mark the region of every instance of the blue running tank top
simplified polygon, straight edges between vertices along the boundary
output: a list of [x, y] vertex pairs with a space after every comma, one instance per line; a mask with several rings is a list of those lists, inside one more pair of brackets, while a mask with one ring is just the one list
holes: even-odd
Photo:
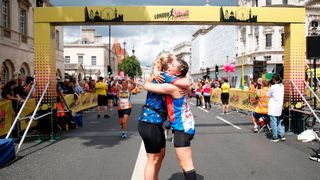
[[194, 135], [195, 133], [195, 125], [194, 118], [191, 112], [187, 97], [188, 96], [184, 96], [180, 98], [176, 99], [169, 95], [166, 95], [166, 101], [167, 109], [171, 125], [171, 127], [175, 130], [182, 131], [188, 134]]
[[[143, 107], [142, 112], [138, 119], [138, 120], [150, 123], [157, 124], [162, 124], [167, 118], [166, 104], [165, 101], [164, 96], [161, 94], [149, 92], [147, 94], [146, 101], [145, 105]], [[165, 83], [172, 83], [179, 78], [176, 77], [171, 75], [170, 76], [168, 72], [166, 72], [162, 73], [162, 75], [165, 79]], [[152, 83], [157, 83], [154, 79]]]

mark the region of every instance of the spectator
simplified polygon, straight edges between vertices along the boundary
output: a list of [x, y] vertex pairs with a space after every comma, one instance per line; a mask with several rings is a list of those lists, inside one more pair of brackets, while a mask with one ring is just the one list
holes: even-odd
[[69, 85], [70, 79], [66, 78], [63, 83], [63, 88], [62, 86], [63, 94], [69, 94], [68, 89], [69, 91]]
[[23, 82], [23, 78], [20, 76], [19, 76], [17, 81], [17, 85], [14, 89], [14, 96], [20, 99], [25, 99], [26, 96], [24, 92]]
[[82, 88], [83, 88], [84, 92], [90, 92], [89, 80], [85, 78], [84, 80], [84, 84]]
[[95, 92], [96, 91], [95, 87], [96, 85], [96, 81], [93, 79], [91, 79], [89, 84], [90, 90], [87, 92]]
[[11, 100], [12, 102], [12, 106], [15, 111], [16, 113], [18, 109], [17, 107], [18, 101], [21, 101], [22, 99], [23, 98], [15, 97], [14, 94], [14, 90], [17, 85], [17, 82], [14, 80], [12, 80], [8, 82], [3, 88], [2, 93], [1, 91], [1, 95], [4, 99]]
[[110, 117], [107, 113], [107, 101], [106, 97], [107, 93], [107, 88], [108, 88], [106, 84], [103, 81], [104, 78], [103, 77], [99, 77], [99, 80], [95, 87], [96, 88], [96, 92], [98, 95], [98, 102], [97, 113], [97, 117], [100, 118], [100, 109], [102, 105], [104, 109], [104, 118], [108, 118]]
[[203, 95], [205, 102], [205, 108], [207, 109], [211, 109], [211, 104], [210, 100], [211, 94], [211, 83], [210, 85], [209, 80], [206, 80], [202, 90], [203, 91]]
[[[0, 81], [0, 94], [2, 94], [2, 91], [5, 85], [6, 84], [2, 81]], [[3, 99], [1, 95], [0, 97], [0, 100]]]
[[263, 80], [262, 83], [262, 88], [256, 91], [256, 96], [258, 100], [258, 103], [256, 107], [254, 112], [253, 112], [251, 117], [254, 125], [253, 130], [254, 132], [258, 132], [258, 127], [257, 120], [258, 122], [260, 118], [265, 117], [269, 118], [268, 115], [268, 108], [269, 96], [267, 95], [269, 88], [269, 84], [267, 80]]
[[284, 86], [283, 86], [281, 78], [279, 74], [275, 74], [272, 79], [273, 84], [270, 89], [268, 93], [268, 95], [270, 98], [268, 105], [268, 114], [270, 117], [270, 121], [272, 132], [272, 137], [271, 142], [278, 142], [279, 140], [283, 141], [286, 139], [284, 135], [284, 126], [282, 125], [282, 121], [283, 121], [280, 117], [282, 113], [283, 102], [284, 96]]
[[198, 80], [198, 82], [196, 84], [195, 95], [196, 93], [196, 106], [202, 106], [201, 101], [202, 103], [201, 99], [202, 95], [201, 96], [202, 89], [202, 85], [200, 80]]
[[229, 79], [225, 78], [223, 84], [221, 86], [221, 93], [222, 109], [222, 114], [225, 114], [229, 112], [229, 98], [230, 86], [228, 82], [228, 80]]
[[[23, 91], [26, 96], [28, 95], [31, 89], [33, 84], [34, 84], [34, 78], [30, 76], [27, 76], [26, 78], [25, 85], [22, 87], [24, 88]], [[32, 98], [36, 97], [35, 94], [35, 89], [33, 89], [33, 91], [31, 95]]]
[[85, 83], [83, 82], [85, 81], [80, 81], [79, 84], [76, 84], [74, 90], [77, 95], [79, 95], [83, 93], [84, 93], [83, 87]]

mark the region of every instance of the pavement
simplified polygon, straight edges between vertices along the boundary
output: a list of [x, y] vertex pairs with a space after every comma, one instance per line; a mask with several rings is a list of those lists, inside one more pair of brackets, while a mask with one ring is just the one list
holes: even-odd
[[[128, 138], [122, 140], [118, 121], [116, 108], [109, 112], [110, 118], [97, 118], [95, 110], [91, 110], [83, 116], [83, 127], [67, 131], [59, 132], [60, 139], [53, 143], [48, 141], [38, 143], [30, 138], [23, 144], [16, 160], [5, 168], [0, 169], [0, 180], [22, 180], [26, 179], [35, 180], [98, 180], [102, 179], [113, 180], [138, 180], [143, 179], [143, 171], [146, 157], [142, 141], [137, 131], [137, 118], [145, 101], [145, 91], [137, 95], [132, 96], [133, 108], [129, 121]], [[271, 143], [265, 133], [256, 134], [251, 131], [252, 125], [249, 115], [233, 111], [229, 114], [220, 115], [220, 106], [214, 106], [210, 111], [194, 106], [194, 100], [191, 100], [191, 108], [196, 121], [196, 135], [191, 144], [193, 152], [193, 157], [198, 179], [219, 180], [229, 180], [233, 179], [242, 180], [281, 180], [285, 179], [296, 180], [306, 179], [315, 180], [320, 180], [319, 170], [320, 163], [308, 160], [309, 154], [319, 147], [319, 143], [315, 142], [306, 143], [298, 142], [295, 134], [286, 134], [287, 140], [283, 142]], [[159, 176], [159, 180], [176, 180], [183, 179], [183, 175], [179, 167], [172, 142], [167, 141], [166, 154]]]

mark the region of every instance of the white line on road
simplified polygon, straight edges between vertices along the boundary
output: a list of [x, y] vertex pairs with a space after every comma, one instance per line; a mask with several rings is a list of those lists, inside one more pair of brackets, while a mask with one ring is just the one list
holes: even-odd
[[236, 128], [237, 129], [241, 129], [241, 128], [226, 120], [218, 116], [216, 116], [217, 118], [232, 126]]
[[144, 144], [142, 141], [141, 144], [137, 159], [135, 165], [131, 179], [132, 180], [139, 180], [144, 179], [144, 168], [146, 164], [147, 160], [147, 157], [145, 149]]
[[[200, 109], [208, 113], [210, 112], [201, 107], [197, 107]], [[191, 105], [196, 105], [192, 102], [190, 102]]]
[[208, 113], [210, 112], [201, 107], [197, 107], [200, 109]]

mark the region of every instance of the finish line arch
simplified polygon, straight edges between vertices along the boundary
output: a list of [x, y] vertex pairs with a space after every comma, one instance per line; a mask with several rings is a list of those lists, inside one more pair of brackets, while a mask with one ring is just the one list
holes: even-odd
[[166, 25], [199, 25], [203, 24], [228, 25], [249, 25], [256, 26], [260, 25], [271, 26], [284, 26], [285, 33], [284, 52], [284, 74], [285, 96], [285, 104], [289, 106], [289, 102], [294, 103], [300, 103], [301, 99], [298, 94], [291, 87], [289, 80], [293, 81], [301, 92], [304, 92], [304, 67], [306, 46], [305, 33], [305, 7], [240, 7], [225, 6], [221, 7], [209, 6], [91, 6], [89, 7], [40, 7], [34, 8], [34, 36], [35, 58], [35, 75], [37, 79], [37, 97], [40, 97], [46, 83], [50, 80], [51, 82], [48, 93], [45, 97], [44, 102], [50, 102], [50, 97], [56, 97], [56, 80], [55, 43], [55, 32], [54, 27], [57, 25], [124, 25], [157, 25], [161, 24]]

